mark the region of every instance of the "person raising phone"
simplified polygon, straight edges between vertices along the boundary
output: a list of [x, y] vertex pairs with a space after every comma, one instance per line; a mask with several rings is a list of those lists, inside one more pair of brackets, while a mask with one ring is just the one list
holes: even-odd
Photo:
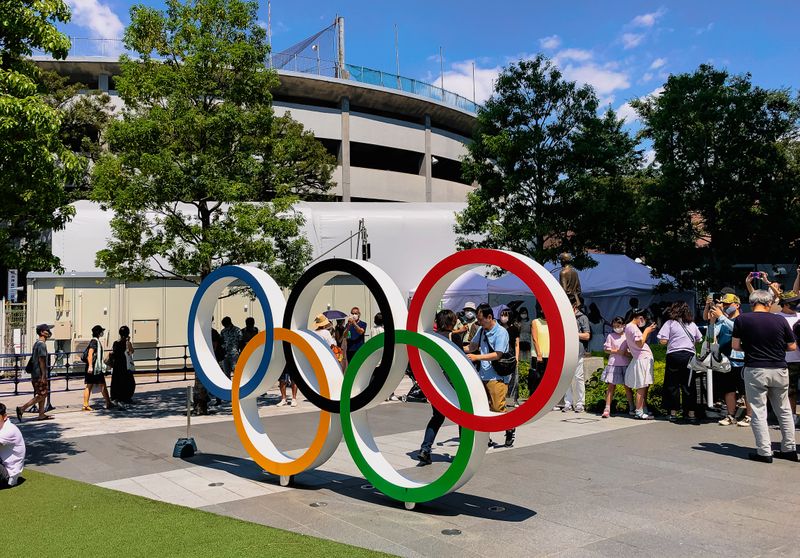
[[358, 307], [351, 308], [351, 315], [348, 317], [345, 329], [345, 334], [347, 341], [347, 362], [349, 363], [358, 349], [364, 344], [364, 339], [367, 326], [366, 322], [360, 320], [361, 311]]

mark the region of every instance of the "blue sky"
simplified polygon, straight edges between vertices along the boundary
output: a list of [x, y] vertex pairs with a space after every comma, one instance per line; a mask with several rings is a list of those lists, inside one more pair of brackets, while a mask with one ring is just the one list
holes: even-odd
[[[630, 116], [627, 100], [657, 91], [669, 73], [690, 71], [705, 61], [737, 73], [751, 72], [755, 83], [762, 86], [800, 88], [800, 38], [796, 25], [800, 18], [800, 2], [778, 1], [759, 2], [710, 0], [701, 2], [594, 1], [530, 2], [417, 1], [387, 2], [350, 1], [342, 5], [314, 0], [299, 2], [276, 0], [272, 2], [273, 43], [277, 52], [329, 25], [337, 12], [346, 18], [347, 62], [391, 72], [395, 71], [394, 24], [398, 25], [401, 74], [439, 84], [439, 46], [444, 47], [444, 87], [472, 99], [472, 62], [476, 65], [477, 101], [488, 97], [493, 79], [507, 62], [542, 52], [554, 58], [568, 78], [593, 85], [602, 103]], [[67, 0], [73, 10], [73, 21], [61, 29], [73, 36], [113, 38], [121, 36], [132, 3], [126, 0]], [[260, 7], [261, 18], [266, 21], [266, 0]], [[147, 5], [163, 6], [160, 0], [146, 0]]]

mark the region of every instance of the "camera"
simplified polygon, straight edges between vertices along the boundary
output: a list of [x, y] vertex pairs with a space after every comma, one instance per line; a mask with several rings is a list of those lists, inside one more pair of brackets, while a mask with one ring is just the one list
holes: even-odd
[[760, 278], [761, 276], [760, 272], [751, 272], [750, 275], [751, 278], [756, 279]]

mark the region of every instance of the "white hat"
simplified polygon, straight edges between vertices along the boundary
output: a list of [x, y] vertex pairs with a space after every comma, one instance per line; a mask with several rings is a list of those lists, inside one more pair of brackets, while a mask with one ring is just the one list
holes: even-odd
[[475, 303], [470, 301], [470, 302], [465, 303], [464, 307], [462, 308], [465, 310], [467, 309], [476, 310], [477, 308]]

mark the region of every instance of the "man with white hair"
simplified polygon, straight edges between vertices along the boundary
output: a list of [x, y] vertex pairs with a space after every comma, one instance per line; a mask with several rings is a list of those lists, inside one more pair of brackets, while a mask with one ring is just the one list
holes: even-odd
[[[758, 452], [748, 454], [751, 460], [772, 464], [773, 457], [798, 462], [798, 455], [796, 450], [795, 429], [788, 398], [789, 376], [785, 351], [795, 351], [797, 347], [793, 332], [784, 318], [770, 312], [774, 294], [765, 290], [755, 290], [750, 294], [749, 301], [753, 309], [752, 313], [739, 315], [735, 320], [732, 337], [732, 349], [745, 351], [744, 379], [746, 394], [752, 409], [752, 427]], [[772, 452], [767, 419], [766, 401], [768, 397], [780, 423], [782, 438], [780, 451]]]

